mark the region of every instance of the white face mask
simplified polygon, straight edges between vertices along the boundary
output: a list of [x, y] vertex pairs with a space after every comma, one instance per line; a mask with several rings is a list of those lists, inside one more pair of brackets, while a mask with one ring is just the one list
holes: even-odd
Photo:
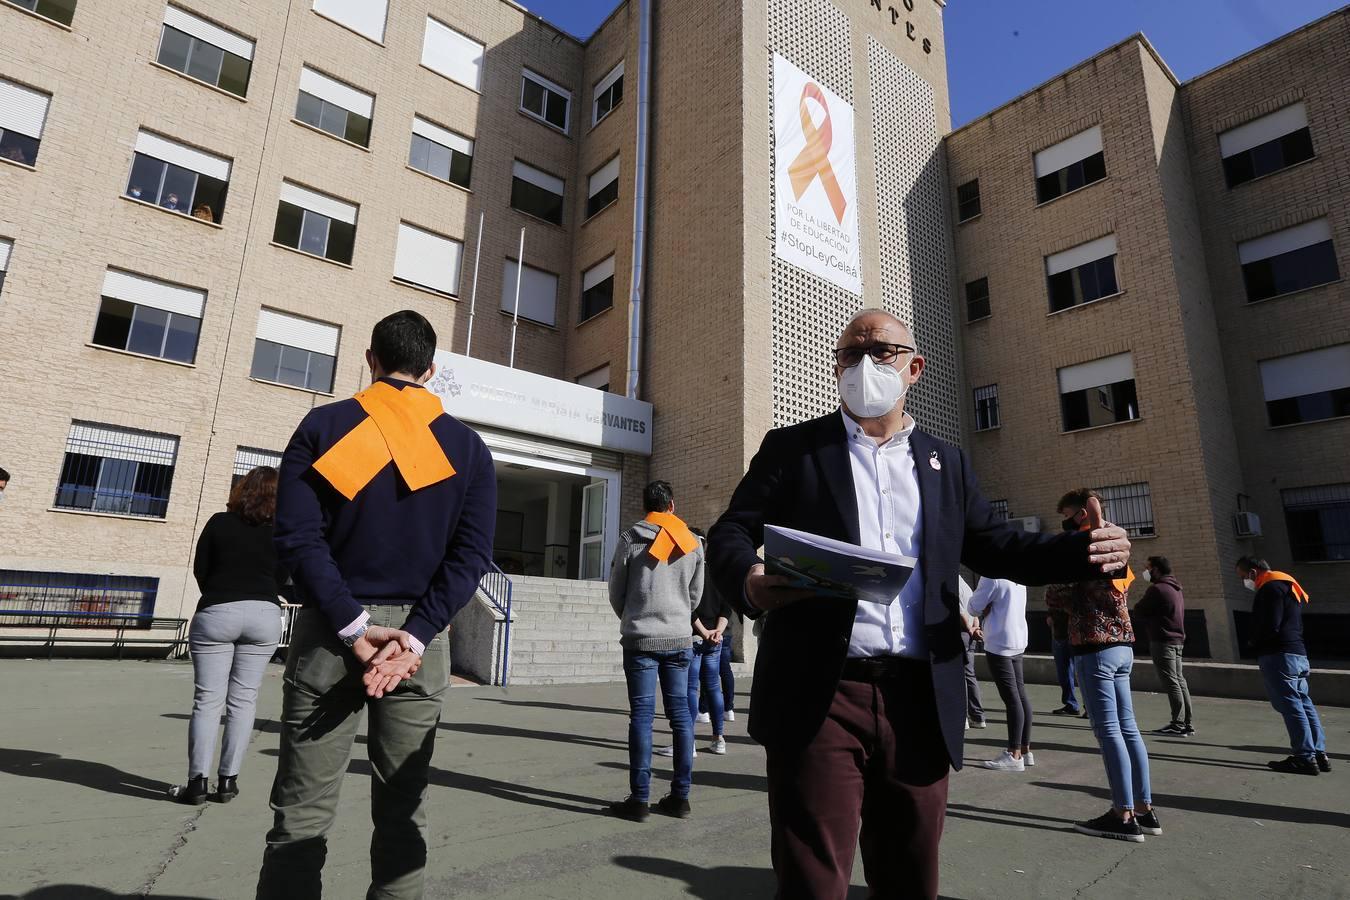
[[841, 401], [853, 415], [864, 418], [876, 418], [891, 412], [899, 401], [905, 396], [908, 386], [899, 371], [894, 366], [877, 364], [868, 356], [864, 356], [859, 364], [844, 370], [838, 381], [838, 392]]
[[1243, 581], [1243, 585], [1247, 590], [1255, 592], [1257, 588], [1256, 585], [1255, 580], [1251, 578], [1245, 578]]
[[1152, 583], [1153, 580], [1152, 575], [1150, 570], [1145, 569], [1141, 574], [1142, 580], [1146, 583]]

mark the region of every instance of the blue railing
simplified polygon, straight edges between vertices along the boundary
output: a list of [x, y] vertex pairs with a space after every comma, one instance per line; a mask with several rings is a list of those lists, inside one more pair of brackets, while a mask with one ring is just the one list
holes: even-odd
[[480, 581], [480, 589], [494, 607], [504, 616], [502, 648], [498, 683], [503, 686], [507, 685], [509, 663], [512, 599], [512, 584], [508, 576], [493, 562], [489, 570]]

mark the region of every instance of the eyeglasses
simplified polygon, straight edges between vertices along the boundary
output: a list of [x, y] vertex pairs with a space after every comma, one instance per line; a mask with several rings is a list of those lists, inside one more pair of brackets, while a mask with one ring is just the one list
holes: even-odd
[[851, 368], [859, 364], [865, 355], [870, 356], [872, 360], [878, 364], [885, 365], [893, 363], [902, 353], [916, 353], [916, 348], [910, 345], [887, 343], [877, 343], [868, 346], [850, 347], [838, 349], [833, 352], [836, 364], [842, 368]]

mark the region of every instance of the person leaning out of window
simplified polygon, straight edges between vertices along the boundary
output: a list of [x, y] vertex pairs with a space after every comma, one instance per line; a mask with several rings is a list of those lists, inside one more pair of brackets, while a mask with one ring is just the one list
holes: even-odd
[[[197, 544], [193, 571], [202, 594], [188, 633], [194, 673], [194, 702], [189, 728], [189, 781], [169, 791], [180, 802], [198, 805], [209, 799], [224, 803], [238, 795], [238, 774], [253, 729], [258, 689], [282, 635], [280, 596], [288, 579], [272, 545], [278, 471], [262, 465], [252, 470], [232, 488], [226, 511], [216, 513], [205, 524]], [[207, 773], [214, 756], [223, 707], [225, 715], [224, 734], [218, 765], [216, 791], [211, 793]]]

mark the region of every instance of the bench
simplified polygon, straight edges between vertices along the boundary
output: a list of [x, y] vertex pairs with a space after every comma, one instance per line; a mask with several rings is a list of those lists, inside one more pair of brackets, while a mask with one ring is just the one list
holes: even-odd
[[[110, 644], [117, 649], [117, 658], [122, 659], [126, 645], [149, 645], [168, 646], [171, 656], [181, 655], [187, 644], [187, 619], [128, 613], [90, 611], [0, 610], [0, 643], [42, 643], [46, 645], [48, 659], [52, 658], [56, 644]], [[92, 629], [114, 633], [110, 636], [72, 633]], [[31, 633], [23, 634], [9, 633], [11, 629], [23, 629]], [[45, 636], [32, 632], [45, 630]]]

